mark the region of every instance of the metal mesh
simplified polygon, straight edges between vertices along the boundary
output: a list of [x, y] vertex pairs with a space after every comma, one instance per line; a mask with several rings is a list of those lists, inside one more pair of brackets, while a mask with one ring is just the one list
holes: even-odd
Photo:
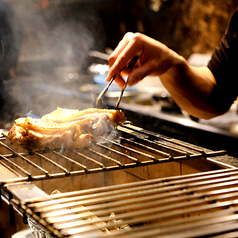
[[179, 161], [200, 158], [210, 158], [218, 156], [225, 155], [227, 151], [213, 151], [206, 149], [153, 133], [131, 125], [117, 127], [117, 137], [112, 140], [104, 138], [99, 138], [95, 145], [89, 148], [81, 149], [73, 149], [61, 148], [52, 150], [34, 151], [28, 148], [13, 145], [4, 137], [0, 137], [0, 165], [8, 169], [14, 176], [3, 181], [3, 183], [25, 181], [32, 181], [80, 175], [91, 173], [97, 173], [103, 171], [110, 171], [137, 167], [174, 161]]
[[[238, 183], [237, 178], [238, 170], [223, 162], [229, 157], [224, 150], [214, 151], [151, 132], [132, 125], [125, 125], [117, 128], [117, 136], [112, 138], [99, 138], [91, 148], [77, 149], [62, 148], [51, 150], [35, 151], [11, 144], [3, 135], [0, 139], [0, 165], [9, 172], [1, 183], [2, 198], [9, 203], [10, 207], [22, 214], [24, 220], [28, 221], [34, 232], [42, 237], [126, 237], [204, 237], [209, 236], [220, 237], [228, 232], [231, 236], [236, 234]], [[94, 174], [94, 181], [105, 179], [105, 184], [88, 189], [76, 188], [74, 179], [70, 186], [66, 178], [83, 178], [87, 180], [77, 180], [77, 183], [85, 183]], [[46, 188], [44, 180], [49, 188], [56, 189], [65, 182], [63, 186], [71, 187], [67, 191], [54, 195], [42, 190], [32, 182], [40, 182], [42, 187]], [[170, 176], [163, 174], [164, 167], [156, 167], [155, 171], [144, 169], [150, 166], [170, 165], [176, 163], [176, 167], [168, 167], [169, 174], [175, 168], [180, 176]], [[196, 169], [191, 171], [194, 173], [181, 172], [183, 165], [195, 165]], [[111, 172], [120, 172], [120, 175], [107, 176]], [[125, 178], [126, 182], [120, 177], [126, 171]], [[155, 174], [155, 179], [151, 179], [151, 172]], [[115, 183], [115, 177], [119, 177], [119, 183]], [[132, 173], [131, 169], [142, 169]], [[142, 177], [141, 172], [150, 175]], [[132, 176], [131, 183], [128, 174]], [[162, 172], [162, 176], [157, 175]], [[47, 181], [55, 178], [56, 180]]]
[[144, 181], [126, 184], [52, 195], [47, 198], [37, 199], [34, 201], [24, 201], [20, 204], [15, 203], [12, 199], [12, 204], [23, 212], [28, 217], [35, 220], [39, 226], [48, 231], [50, 235], [57, 237], [156, 237], [222, 237], [225, 233], [231, 237], [238, 232], [238, 228], [237, 224], [238, 220], [237, 210], [238, 206], [238, 169], [226, 169], [216, 171], [199, 173], [197, 174]]

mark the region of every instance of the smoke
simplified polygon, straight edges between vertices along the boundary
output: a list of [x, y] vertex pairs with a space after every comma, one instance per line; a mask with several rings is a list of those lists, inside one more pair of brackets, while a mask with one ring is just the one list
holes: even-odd
[[115, 128], [115, 123], [111, 121], [110, 120], [107, 115], [102, 113], [103, 114], [98, 114], [96, 118], [97, 118], [96, 122], [92, 125], [93, 132], [93, 136], [95, 139], [97, 143], [105, 143], [105, 142], [110, 145], [112, 140], [114, 140], [119, 137], [119, 133]]
[[92, 128], [94, 129], [94, 135], [97, 136], [101, 136], [105, 138], [106, 136], [109, 139], [114, 139], [112, 138], [116, 135], [115, 130], [115, 124], [111, 121], [110, 120], [107, 115], [102, 113], [101, 116], [99, 113], [97, 122], [93, 124]]
[[[63, 107], [79, 109], [83, 109], [87, 107], [92, 107], [92, 101], [88, 101], [80, 100], [79, 97], [74, 97], [74, 92], [79, 92], [79, 88], [84, 84], [89, 84], [93, 83], [92, 76], [87, 74], [87, 68], [90, 64], [91, 59], [87, 53], [92, 50], [103, 50], [104, 46], [104, 30], [100, 20], [96, 12], [91, 6], [86, 7], [79, 4], [76, 8], [72, 3], [54, 3], [54, 1], [49, 2], [49, 7], [43, 8], [34, 1], [9, 1], [13, 7], [21, 23], [23, 36], [20, 53], [16, 73], [17, 75], [16, 80], [11, 80], [5, 84], [8, 92], [14, 100], [21, 104], [18, 108], [22, 108], [20, 112], [23, 115], [30, 111], [39, 116], [52, 111], [58, 107]], [[71, 96], [66, 96], [61, 94], [62, 89], [66, 89], [73, 92]], [[49, 85], [55, 91], [44, 90], [38, 85]]]

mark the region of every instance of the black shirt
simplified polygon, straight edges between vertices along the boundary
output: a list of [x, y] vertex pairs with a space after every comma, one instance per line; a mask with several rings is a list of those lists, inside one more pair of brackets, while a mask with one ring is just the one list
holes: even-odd
[[238, 7], [234, 12], [230, 20], [229, 24], [227, 28], [224, 36], [219, 45], [215, 50], [213, 54], [211, 59], [208, 64], [208, 68], [210, 69], [214, 76], [217, 82], [217, 86], [215, 92], [213, 92], [221, 96], [214, 98], [219, 98], [220, 103], [226, 107], [227, 105], [231, 105], [238, 96]]

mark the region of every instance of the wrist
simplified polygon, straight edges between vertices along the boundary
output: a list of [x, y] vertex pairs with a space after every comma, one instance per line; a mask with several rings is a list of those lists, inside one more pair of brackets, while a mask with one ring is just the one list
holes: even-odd
[[182, 56], [173, 51], [172, 52], [173, 56], [172, 65], [170, 69], [171, 73], [180, 74], [186, 74], [187, 71], [188, 73], [189, 68], [190, 68], [185, 58]]

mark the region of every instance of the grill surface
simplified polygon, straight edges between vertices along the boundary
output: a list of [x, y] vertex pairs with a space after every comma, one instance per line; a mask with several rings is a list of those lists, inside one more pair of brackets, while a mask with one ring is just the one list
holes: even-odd
[[[214, 151], [187, 143], [142, 129], [129, 124], [121, 126], [107, 138], [98, 138], [97, 143], [90, 148], [82, 149], [63, 149], [36, 151], [13, 145], [3, 135], [0, 139], [0, 169], [5, 172], [0, 181], [1, 198], [9, 204], [10, 218], [14, 222], [14, 218], [11, 218], [14, 209], [23, 216], [23, 220], [39, 232], [54, 237], [147, 237], [182, 237], [200, 237], [212, 234], [220, 236], [224, 233], [236, 232], [238, 181], [237, 159], [230, 156], [224, 150]], [[59, 190], [56, 195], [48, 195], [55, 190]]]
[[237, 237], [238, 232], [238, 228], [237, 224], [238, 220], [237, 212], [238, 204], [238, 182], [237, 177], [238, 173], [238, 169], [227, 169], [218, 171], [206, 172], [196, 174], [144, 181], [100, 188], [54, 195], [47, 198], [30, 201], [25, 200], [20, 203], [14, 199], [10, 203], [18, 209], [22, 211], [24, 215], [28, 217], [45, 229], [53, 236], [58, 237], [171, 237]]
[[202, 159], [204, 163], [209, 163], [210, 159], [214, 163], [219, 163], [212, 158], [226, 156], [226, 151], [222, 150], [218, 151], [214, 151], [202, 148], [174, 139], [153, 133], [131, 125], [127, 125], [118, 127], [117, 138], [112, 140], [100, 138], [100, 142], [96, 143], [95, 146], [83, 150], [71, 149], [61, 149], [38, 151], [33, 151], [27, 148], [12, 145], [3, 135], [0, 141], [0, 164], [12, 174], [11, 178], [4, 179], [3, 183], [26, 181], [33, 181], [57, 178], [94, 173], [124, 169], [163, 163], [170, 162], [176, 162], [186, 161], [194, 159]]

